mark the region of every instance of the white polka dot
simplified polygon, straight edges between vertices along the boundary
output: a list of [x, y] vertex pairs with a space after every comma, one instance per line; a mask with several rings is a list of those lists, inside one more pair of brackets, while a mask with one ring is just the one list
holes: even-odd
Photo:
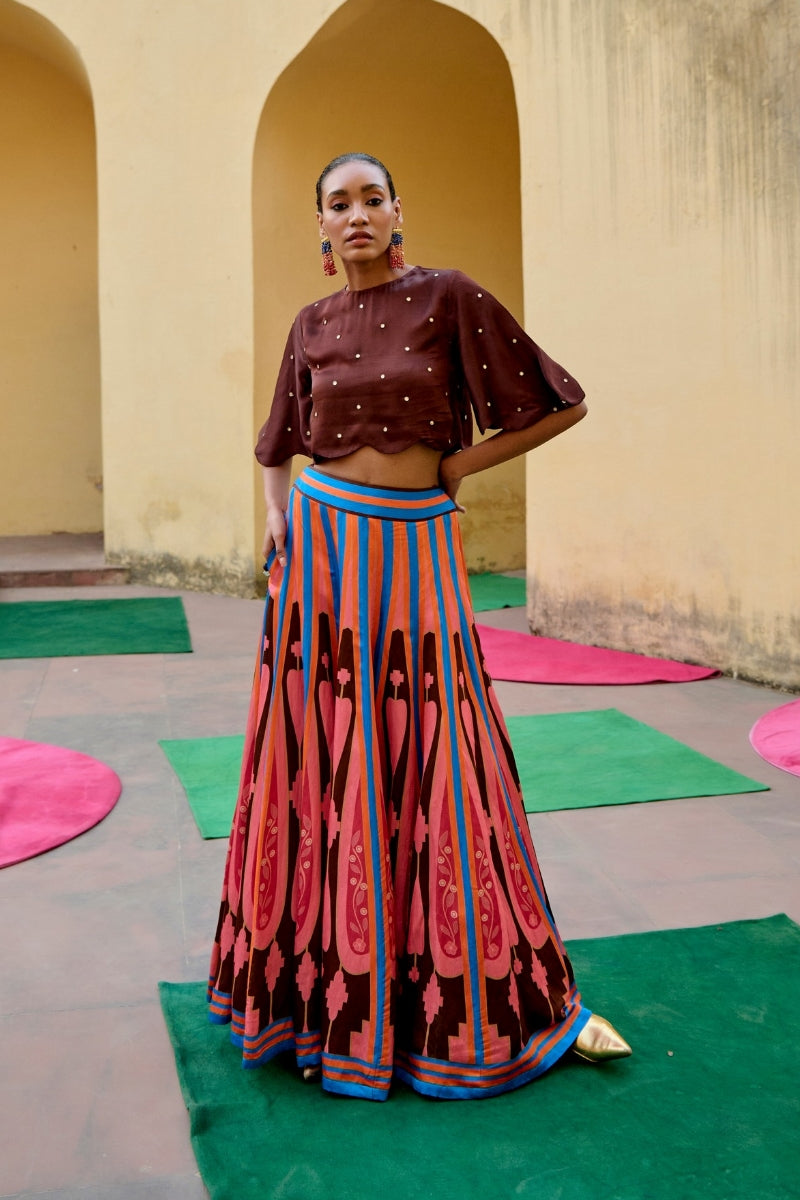
[[524, 371], [520, 371], [519, 373], [520, 377], [523, 377], [524, 375]]
[[291, 427], [287, 427], [287, 432], [292, 432]]
[[385, 328], [385, 323], [381, 323], [380, 326], [381, 329]]
[[294, 394], [291, 390], [288, 394], [290, 398], [294, 398]]
[[323, 325], [326, 325], [327, 323], [327, 319], [323, 319]]
[[290, 360], [293, 360], [294, 356], [293, 354], [290, 354]]
[[360, 359], [361, 356], [360, 353], [358, 353], [354, 355], [356, 359]]
[[482, 328], [478, 328], [477, 332], [480, 334], [484, 333]]
[[482, 364], [482, 368], [485, 370], [488, 369], [487, 366], [487, 364]]
[[310, 430], [306, 430], [305, 436], [308, 437], [310, 436]]
[[482, 298], [483, 294], [483, 293], [478, 292], [480, 293], [477, 293], [477, 298]]
[[432, 317], [429, 317], [429, 323], [433, 323], [434, 321], [434, 317], [430, 316]]
[[356, 407], [357, 410], [360, 410], [362, 406], [361, 405], [360, 403], [357, 403], [355, 407]]
[[512, 338], [512, 344], [516, 344], [517, 343], [517, 339], [516, 338]]
[[434, 275], [434, 277], [438, 277], [439, 276], [439, 272], [435, 272]]
[[341, 433], [337, 433], [337, 438], [341, 439], [342, 438], [342, 434]]
[[338, 381], [337, 380], [333, 380], [332, 382], [332, 386], [336, 386], [338, 385]]
[[403, 398], [405, 402], [408, 402], [410, 398], [409, 396], [404, 396]]
[[362, 309], [364, 308], [364, 306], [363, 302], [359, 304], [359, 308]]
[[336, 340], [340, 340], [341, 336], [342, 335], [338, 334], [336, 336]]
[[407, 302], [411, 302], [411, 297], [409, 296], [407, 296], [406, 299]]
[[429, 424], [432, 426], [435, 424], [434, 420], [430, 420]]
[[384, 433], [388, 432], [388, 428], [387, 427], [383, 427], [383, 431]]
[[409, 346], [405, 346], [404, 349], [407, 352], [411, 351]]
[[385, 379], [385, 374], [381, 373], [380, 377], [381, 379]]
[[570, 382], [569, 381], [567, 377], [564, 377], [563, 382], [568, 383], [566, 382]]
[[427, 367], [427, 370], [430, 374], [432, 371], [432, 367], [428, 366], [430, 367]]
[[523, 411], [522, 410], [520, 406], [517, 406], [517, 411], [519, 412]]

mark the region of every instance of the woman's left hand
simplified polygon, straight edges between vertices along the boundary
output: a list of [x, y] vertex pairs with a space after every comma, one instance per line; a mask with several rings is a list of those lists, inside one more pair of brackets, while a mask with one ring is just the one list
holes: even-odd
[[457, 460], [462, 456], [458, 453], [442, 457], [439, 466], [439, 482], [444, 491], [455, 504], [458, 511], [463, 513], [467, 510], [455, 499], [463, 477], [458, 469], [459, 465]]

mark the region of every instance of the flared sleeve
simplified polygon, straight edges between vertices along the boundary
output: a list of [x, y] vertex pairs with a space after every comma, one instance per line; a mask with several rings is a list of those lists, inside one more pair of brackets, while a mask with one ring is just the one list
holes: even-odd
[[531, 426], [549, 414], [580, 403], [585, 394], [578, 382], [535, 343], [497, 299], [460, 271], [452, 271], [450, 285], [449, 306], [454, 325], [454, 343], [461, 367], [463, 397], [471, 406], [475, 421], [481, 433], [487, 429], [518, 430]]
[[300, 314], [290, 330], [279, 372], [269, 416], [259, 432], [254, 456], [264, 466], [278, 466], [299, 453], [310, 456], [310, 437], [311, 377], [304, 350]]

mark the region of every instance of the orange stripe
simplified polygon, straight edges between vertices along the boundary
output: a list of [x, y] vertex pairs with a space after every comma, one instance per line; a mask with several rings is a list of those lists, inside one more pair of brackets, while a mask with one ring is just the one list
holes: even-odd
[[[485, 953], [478, 893], [479, 889], [474, 884], [474, 864], [469, 858], [465, 861], [459, 853], [462, 881], [462, 891], [466, 904], [471, 901], [475, 948], [478, 965], [478, 974], [482, 979]], [[452, 589], [447, 590], [447, 583], [450, 578], [449, 572], [442, 571], [442, 589], [446, 612], [446, 624], [451, 630], [460, 629], [458, 606]], [[469, 787], [463, 787], [463, 815], [467, 848], [475, 846], [472, 809]], [[479, 990], [480, 1027], [483, 1034], [484, 1052], [485, 1057], [490, 1053], [490, 1041], [487, 1036], [489, 1025], [486, 988], [482, 985]], [[450, 730], [450, 745], [456, 744], [460, 751], [459, 766], [462, 780], [469, 779], [469, 771], [464, 761], [467, 754], [468, 739], [455, 736], [455, 731]], [[459, 707], [458, 665], [452, 643], [449, 639], [446, 648], [451, 661], [454, 706]], [[444, 522], [436, 522], [437, 549], [441, 562], [447, 562], [448, 551]], [[451, 808], [453, 820], [457, 820], [455, 809], [455, 789], [453, 789]], [[461, 714], [457, 711], [454, 718], [459, 721]]]
[[524, 1053], [512, 1063], [497, 1067], [473, 1067], [468, 1064], [449, 1063], [441, 1061], [435, 1066], [425, 1065], [405, 1052], [398, 1052], [398, 1063], [423, 1082], [438, 1083], [451, 1079], [455, 1082], [461, 1080], [467, 1085], [475, 1083], [493, 1087], [508, 1081], [540, 1064], [559, 1044], [574, 1024], [580, 1010], [576, 1007], [561, 1027], [561, 1036], [553, 1040], [553, 1030], [542, 1031]]
[[[344, 481], [337, 481], [337, 485], [320, 481], [316, 476], [309, 485], [316, 489], [336, 498], [358, 504], [365, 504], [393, 509], [423, 509], [437, 503], [440, 498], [428, 496], [423, 498], [411, 499], [406, 492], [402, 498], [394, 499], [372, 494], [365, 494], [348, 491]], [[445, 499], [444, 494], [440, 499]]]
[[[379, 813], [382, 806], [376, 805], [374, 815], [369, 812], [369, 776], [374, 780], [374, 762], [368, 765], [366, 755], [366, 738], [362, 736], [358, 740], [361, 775], [360, 801], [361, 805], [362, 835], [365, 852], [365, 862], [369, 863], [369, 878], [374, 881], [376, 874], [376, 865], [372, 856], [372, 839], [370, 834], [374, 818], [379, 821], [378, 837], [380, 846], [384, 841], [380, 827]], [[370, 931], [370, 969], [369, 973], [371, 1028], [374, 1037], [377, 1020], [378, 963], [377, 958], [377, 922], [382, 915], [376, 912], [376, 889], [371, 885], [367, 891], [368, 918]], [[368, 706], [361, 686], [362, 678], [361, 664], [363, 647], [365, 639], [360, 620], [360, 595], [357, 590], [353, 600], [355, 611], [355, 619], [352, 626], [354, 637], [354, 668], [357, 704], [364, 714], [372, 711], [373, 705]], [[368, 525], [367, 563], [362, 562], [359, 535], [359, 518], [350, 517], [356, 527], [349, 539], [358, 570], [351, 577], [360, 582], [360, 571], [366, 571], [368, 578], [371, 567], [372, 527]], [[388, 971], [384, 971], [384, 964], [380, 964], [380, 969], [388, 985]], [[377, 864], [377, 875], [382, 879], [381, 864]], [[370, 605], [368, 596], [368, 623], [371, 618]], [[371, 1049], [374, 1056], [377, 1048], [373, 1042]], [[369, 589], [374, 593], [378, 589]]]
[[243, 1058], [248, 1059], [258, 1057], [273, 1044], [284, 1040], [287, 1033], [292, 1034], [292, 1020], [288, 1018], [278, 1025], [273, 1026], [263, 1032], [260, 1037], [254, 1040], [248, 1040], [243, 1049]]
[[332, 1064], [323, 1056], [324, 1077], [345, 1082], [376, 1084], [388, 1083], [391, 1079], [392, 1069], [357, 1067], [350, 1068], [338, 1067]]

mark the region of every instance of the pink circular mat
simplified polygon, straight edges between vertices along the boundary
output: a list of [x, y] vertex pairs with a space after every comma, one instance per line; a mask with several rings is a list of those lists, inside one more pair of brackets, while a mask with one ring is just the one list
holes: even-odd
[[102, 820], [114, 806], [122, 790], [121, 780], [108, 766], [82, 753], [50, 745], [9, 738], [0, 738], [0, 868], [39, 854], [76, 837]]
[[768, 762], [790, 773], [800, 776], [800, 700], [795, 700], [772, 710], [758, 720], [750, 731], [750, 741], [757, 753]]

